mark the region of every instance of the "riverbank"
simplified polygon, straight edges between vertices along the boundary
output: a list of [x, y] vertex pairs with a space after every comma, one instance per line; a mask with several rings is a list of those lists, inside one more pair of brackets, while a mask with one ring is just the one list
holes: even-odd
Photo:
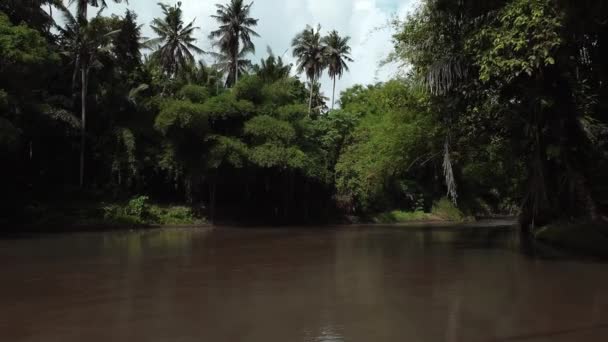
[[367, 219], [368, 223], [385, 224], [396, 224], [418, 222], [470, 222], [475, 221], [474, 217], [465, 214], [450, 201], [445, 198], [436, 202], [432, 207], [429, 213], [421, 210], [411, 211], [395, 210], [374, 215]]
[[[0, 222], [1, 225], [12, 231], [43, 232], [87, 231], [116, 230], [146, 228], [176, 227], [198, 227], [211, 225], [205, 216], [205, 209], [179, 204], [155, 203], [145, 196], [138, 196], [129, 200], [119, 201], [97, 201], [90, 199], [50, 202], [40, 202], [27, 206], [22, 213], [17, 214], [11, 220]], [[338, 216], [325, 220], [296, 224], [321, 225], [351, 224], [378, 225], [431, 224], [442, 224], [474, 222], [475, 218], [467, 216], [446, 199], [435, 202], [430, 212], [416, 211], [412, 212], [397, 210], [382, 213], [358, 216]], [[216, 223], [222, 226], [252, 226], [269, 224], [271, 222], [243, 221], [233, 221], [221, 219]]]
[[11, 219], [1, 223], [7, 230], [20, 231], [43, 232], [96, 230], [146, 228], [179, 226], [206, 226], [208, 222], [201, 212], [182, 204], [158, 203], [152, 203], [146, 196], [140, 196], [127, 201], [61, 201], [54, 203], [40, 203], [32, 204], [25, 208], [22, 213]]

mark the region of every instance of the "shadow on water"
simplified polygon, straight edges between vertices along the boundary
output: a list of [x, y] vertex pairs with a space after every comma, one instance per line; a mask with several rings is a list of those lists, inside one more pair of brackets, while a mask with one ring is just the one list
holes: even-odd
[[608, 262], [606, 258], [596, 257], [553, 246], [533, 238], [530, 234], [523, 232], [514, 220], [491, 220], [472, 223], [458, 224], [445, 223], [441, 224], [429, 224], [425, 225], [413, 224], [398, 226], [383, 226], [387, 230], [393, 230], [405, 229], [414, 241], [419, 241], [421, 246], [430, 247], [437, 244], [456, 249], [475, 249], [498, 250], [507, 250], [519, 253], [533, 259], [554, 260], [572, 260], [596, 262]]
[[525, 334], [508, 337], [504, 338], [496, 339], [495, 342], [520, 341], [528, 341], [542, 339], [564, 337], [575, 334], [595, 331], [602, 330], [606, 330], [606, 334], [608, 335], [608, 324], [596, 324], [598, 325], [586, 326], [577, 328], [556, 330], [547, 332], [542, 332]]

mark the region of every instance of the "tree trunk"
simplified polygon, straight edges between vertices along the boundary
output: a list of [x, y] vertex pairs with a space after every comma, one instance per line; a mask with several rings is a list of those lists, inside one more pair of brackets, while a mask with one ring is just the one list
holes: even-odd
[[214, 224], [215, 222], [216, 197], [216, 193], [217, 183], [215, 177], [212, 177], [209, 185], [210, 197], [209, 199], [210, 203], [209, 218], [211, 223]]
[[236, 47], [235, 51], [234, 55], [235, 54], [234, 58], [235, 58], [235, 86], [238, 82], [239, 78], [239, 38], [239, 32], [237, 32]]
[[335, 97], [336, 81], [336, 76], [334, 76], [333, 79], [333, 85], [332, 102], [332, 110], [334, 110], [335, 102]]
[[[49, 9], [48, 9], [51, 22], [54, 22], [53, 12], [52, 8], [52, 4], [49, 3]], [[47, 28], [47, 33], [50, 33], [52, 25], [49, 25]]]
[[289, 221], [289, 193], [290, 195], [289, 179], [290, 171], [284, 170], [283, 173], [283, 179], [284, 183], [283, 190], [283, 197], [284, 223], [288, 223]]
[[77, 9], [77, 19], [80, 25], [81, 24], [86, 23], [88, 15], [88, 0], [78, 0]]
[[117, 174], [117, 178], [119, 187], [123, 186], [122, 185], [122, 178], [121, 169], [122, 168], [118, 167]]
[[547, 181], [548, 177], [545, 161], [547, 160], [546, 145], [543, 135], [543, 124], [540, 115], [537, 111], [534, 115], [531, 125], [534, 129], [532, 137], [532, 151], [531, 160], [528, 161], [528, 193], [522, 205], [520, 217], [520, 224], [524, 233], [530, 233], [533, 229], [544, 225], [552, 219], [554, 206], [551, 202], [548, 193]]
[[309, 117], [312, 116], [312, 109], [313, 93], [315, 78], [313, 78], [315, 77], [311, 78], [310, 90], [309, 107]]
[[235, 72], [234, 83], [233, 87], [234, 86], [238, 83], [239, 78], [239, 74], [238, 69], [239, 69], [238, 62], [238, 55], [236, 58], [235, 65], [235, 69], [234, 74]]
[[[86, 133], [86, 106], [87, 84], [87, 64], [81, 54], [79, 54], [76, 60], [80, 59], [81, 75], [81, 133], [79, 179], [79, 185], [82, 190], [84, 187], [84, 176], [86, 139], [85, 135]], [[87, 24], [88, 6], [88, 2], [85, 0], [79, 0], [77, 8], [78, 13], [77, 14], [80, 26], [83, 27]]]
[[304, 191], [304, 209], [303, 207], [304, 214], [303, 212], [304, 218], [304, 222], [308, 223], [309, 221], [309, 207], [309, 201], [308, 199], [310, 198], [309, 193], [309, 186], [308, 182], [304, 179], [304, 185], [303, 183]]
[[81, 127], [80, 160], [79, 183], [81, 189], [84, 188], [84, 174], [85, 160], [86, 137], [85, 138], [86, 130], [86, 103], [87, 87], [86, 66], [83, 62], [81, 72], [81, 84], [82, 82], [81, 91]]
[[574, 172], [574, 194], [576, 206], [580, 206], [582, 210], [580, 210], [582, 215], [583, 215], [584, 219], [594, 221], [592, 222], [598, 221], [600, 217], [596, 202], [593, 198], [590, 190], [587, 184], [586, 178], [579, 172]]

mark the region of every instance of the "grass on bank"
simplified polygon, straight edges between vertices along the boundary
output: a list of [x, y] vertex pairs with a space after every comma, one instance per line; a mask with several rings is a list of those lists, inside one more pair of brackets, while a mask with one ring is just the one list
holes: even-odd
[[415, 222], [434, 221], [457, 222], [469, 221], [469, 218], [447, 198], [444, 198], [436, 202], [435, 202], [430, 213], [419, 211], [407, 212], [409, 211], [396, 210], [379, 214], [372, 218], [374, 223], [389, 224]]

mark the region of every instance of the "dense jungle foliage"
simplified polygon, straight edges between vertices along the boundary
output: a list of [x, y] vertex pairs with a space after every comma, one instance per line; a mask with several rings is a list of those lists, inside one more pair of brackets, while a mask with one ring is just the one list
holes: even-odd
[[[251, 4], [236, 0], [217, 6], [217, 15], [197, 22], [185, 23], [180, 4], [160, 4], [163, 15], [149, 24], [156, 37], [144, 39], [135, 13], [104, 16], [105, 1], [74, 0], [69, 3], [60, 0], [0, 1], [0, 153], [1, 169], [0, 222], [22, 221], [36, 208], [49, 203], [105, 201], [124, 201], [146, 195], [156, 203], [183, 203], [213, 221], [296, 223], [331, 221], [348, 216], [368, 217], [387, 212], [431, 213], [436, 208], [458, 206], [457, 217], [499, 214], [519, 214], [524, 227], [537, 226], [556, 220], [602, 220], [608, 205], [608, 2], [587, 0], [424, 0], [413, 14], [393, 22], [395, 50], [386, 60], [402, 64], [402, 74], [391, 81], [371, 85], [356, 85], [330, 99], [320, 92], [319, 77], [326, 72], [336, 84], [351, 62], [349, 39], [332, 30], [323, 37], [321, 27], [307, 27], [292, 40], [294, 66], [272, 53], [257, 63], [251, 62], [258, 19], [250, 17]], [[201, 51], [194, 37], [200, 22], [218, 28], [210, 34], [215, 51]], [[203, 63], [205, 54], [214, 58], [214, 64]]]

